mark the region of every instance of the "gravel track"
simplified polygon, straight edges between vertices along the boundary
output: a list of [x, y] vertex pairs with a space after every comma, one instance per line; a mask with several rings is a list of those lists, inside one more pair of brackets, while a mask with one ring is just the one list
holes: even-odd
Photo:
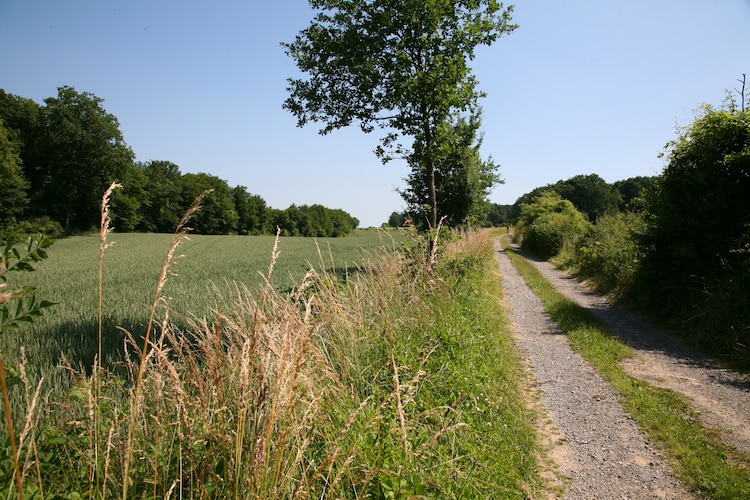
[[[645, 437], [638, 427], [623, 411], [612, 388], [588, 362], [570, 348], [567, 338], [546, 314], [540, 301], [528, 288], [501, 247], [498, 239], [495, 243], [497, 260], [503, 277], [503, 289], [516, 342], [527, 358], [529, 368], [539, 392], [539, 400], [551, 422], [545, 433], [550, 455], [557, 465], [558, 473], [565, 477], [567, 486], [563, 498], [578, 499], [686, 499], [695, 498], [672, 474], [663, 456]], [[593, 301], [593, 294], [550, 266], [535, 262], [546, 276], [570, 298], [580, 303], [583, 296]], [[585, 302], [585, 307], [594, 307]]]

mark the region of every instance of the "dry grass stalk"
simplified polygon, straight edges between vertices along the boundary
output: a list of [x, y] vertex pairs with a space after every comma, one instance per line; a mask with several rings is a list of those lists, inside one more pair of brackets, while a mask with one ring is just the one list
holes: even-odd
[[101, 370], [102, 347], [103, 313], [103, 258], [105, 250], [115, 243], [107, 243], [107, 236], [114, 229], [111, 227], [110, 206], [110, 202], [111, 196], [115, 189], [122, 189], [122, 184], [118, 183], [112, 183], [105, 192], [102, 198], [100, 213], [100, 238], [99, 242], [98, 271], [98, 353], [96, 367]]
[[15, 440], [15, 436], [13, 426], [13, 421], [10, 410], [10, 406], [5, 375], [5, 368], [2, 360], [2, 356], [0, 356], [0, 385], [2, 389], [4, 408], [9, 434], [16, 486], [19, 500], [23, 500], [23, 488], [22, 490], [23, 480], [19, 463], [19, 458]]
[[179, 245], [185, 240], [190, 229], [187, 224], [191, 217], [201, 208], [200, 204], [205, 196], [212, 191], [208, 190], [199, 195], [184, 214], [177, 227], [163, 264], [152, 304], [147, 326], [143, 341], [143, 347], [140, 352], [140, 360], [129, 415], [128, 435], [125, 447], [125, 457], [123, 467], [122, 500], [128, 500], [128, 489], [130, 480], [129, 473], [132, 456], [133, 435], [137, 413], [141, 410], [141, 398], [143, 387], [143, 377], [146, 369], [148, 357], [148, 348], [150, 344], [150, 335], [152, 330], [157, 307], [161, 299], [161, 293], [169, 275], [174, 275], [173, 266], [176, 259], [175, 253]]

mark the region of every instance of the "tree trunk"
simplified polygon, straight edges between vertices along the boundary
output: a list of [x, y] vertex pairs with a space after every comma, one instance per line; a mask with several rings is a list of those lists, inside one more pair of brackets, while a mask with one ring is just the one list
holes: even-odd
[[424, 165], [427, 171], [429, 178], [430, 202], [431, 206], [430, 223], [431, 229], [436, 229], [438, 221], [438, 213], [437, 200], [436, 185], [433, 150], [434, 146], [432, 132], [429, 125], [429, 121], [426, 121], [424, 126], [425, 142], [425, 152]]

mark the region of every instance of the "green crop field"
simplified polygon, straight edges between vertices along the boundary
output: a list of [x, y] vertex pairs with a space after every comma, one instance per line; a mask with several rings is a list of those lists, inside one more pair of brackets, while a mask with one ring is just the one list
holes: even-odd
[[[97, 349], [97, 314], [99, 238], [97, 234], [58, 240], [48, 251], [49, 259], [38, 264], [34, 273], [13, 273], [8, 276], [10, 286], [36, 285], [38, 297], [59, 303], [32, 325], [6, 332], [0, 339], [0, 351], [12, 363], [18, 362], [19, 347], [23, 344], [29, 364], [48, 376], [62, 376], [50, 374], [50, 368], [58, 364], [62, 353], [74, 365], [91, 366]], [[163, 293], [169, 302], [172, 321], [179, 315], [211, 316], [216, 301], [214, 287], [225, 288], [239, 282], [252, 289], [264, 285], [271, 259], [275, 238], [271, 236], [216, 236], [192, 235], [178, 247], [176, 254], [182, 256], [172, 268], [176, 275], [169, 277]], [[143, 332], [172, 235], [164, 234], [109, 234], [108, 243], [115, 243], [105, 251], [103, 281], [104, 352], [115, 358], [122, 349], [124, 334], [118, 326], [136, 334]], [[394, 231], [360, 230], [345, 238], [279, 238], [278, 257], [270, 280], [274, 288], [282, 292], [289, 290], [300, 281], [311, 267], [334, 274], [343, 279], [365, 260], [367, 252], [380, 248], [393, 249], [401, 235]]]

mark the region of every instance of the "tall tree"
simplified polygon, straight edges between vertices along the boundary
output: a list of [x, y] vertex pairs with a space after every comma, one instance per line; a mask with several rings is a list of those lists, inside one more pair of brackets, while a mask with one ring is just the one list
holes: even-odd
[[202, 173], [189, 173], [182, 176], [183, 198], [189, 204], [204, 191], [209, 190], [213, 191], [202, 200], [202, 208], [192, 217], [192, 223], [196, 233], [213, 235], [226, 234], [236, 231], [238, 218], [231, 195], [231, 191], [226, 181], [210, 174]]
[[[475, 113], [468, 119], [461, 117], [438, 128], [434, 142], [440, 146], [442, 153], [440, 159], [434, 164], [434, 178], [439, 219], [445, 218], [449, 226], [474, 225], [486, 219], [490, 208], [488, 197], [493, 185], [502, 182], [497, 172], [498, 167], [492, 160], [482, 161], [479, 151], [482, 143], [482, 137], [477, 135], [481, 124], [479, 113]], [[431, 206], [431, 179], [419, 162], [410, 162], [412, 171], [407, 180], [408, 187], [400, 193], [408, 205], [408, 209], [418, 227], [422, 227], [430, 220], [431, 210], [425, 209]], [[415, 149], [417, 159], [421, 157], [420, 144]]]
[[73, 230], [86, 230], [98, 225], [100, 198], [110, 182], [121, 180], [133, 160], [133, 153], [125, 144], [117, 118], [103, 109], [102, 104], [103, 100], [87, 92], [78, 93], [73, 87], [58, 87], [58, 97], [45, 99], [45, 104], [40, 111], [38, 139], [38, 155], [28, 167], [32, 171], [33, 205], [62, 224], [66, 232]]
[[237, 186], [231, 189], [231, 197], [238, 217], [237, 228], [237, 233], [242, 234], [256, 235], [263, 234], [271, 234], [272, 232], [269, 219], [268, 208], [264, 199], [258, 195], [253, 195], [248, 192], [246, 186]]
[[631, 206], [631, 202], [642, 196], [646, 190], [652, 187], [657, 178], [652, 176], [638, 176], [614, 182], [612, 186], [618, 192], [620, 197], [619, 210], [623, 212], [635, 208]]
[[28, 156], [33, 156], [29, 151], [33, 148], [36, 142], [33, 137], [39, 116], [40, 106], [32, 100], [11, 94], [6, 93], [3, 89], [0, 89], [0, 117], [4, 122], [9, 139], [17, 144], [19, 150], [19, 154], [22, 160]]
[[0, 118], [0, 241], [3, 241], [2, 234], [4, 227], [14, 222], [16, 218], [24, 213], [28, 204], [28, 199], [26, 194], [27, 182], [23, 175], [18, 145], [10, 139], [2, 118]]
[[553, 186], [552, 190], [573, 203], [577, 209], [587, 215], [590, 221], [594, 222], [600, 215], [617, 212], [621, 198], [618, 191], [597, 174], [588, 175], [578, 175], [564, 181], [560, 181]]
[[134, 163], [130, 163], [119, 180], [123, 188], [113, 191], [111, 199], [111, 213], [112, 225], [117, 231], [132, 232], [142, 228], [151, 201], [149, 196], [150, 182], [144, 170]]
[[742, 277], [750, 284], [750, 252], [750, 142], [750, 111], [717, 110], [707, 106], [691, 125], [675, 140], [669, 143], [666, 152], [668, 164], [647, 197], [647, 206], [650, 216], [650, 226], [644, 241], [651, 250], [644, 267], [661, 281], [675, 284], [675, 290], [684, 291], [695, 289], [699, 295], [713, 279], [727, 276]]
[[192, 200], [183, 201], [182, 190], [182, 175], [177, 165], [171, 162], [158, 160], [145, 163], [139, 165], [148, 180], [147, 187], [147, 200], [143, 203], [144, 217], [138, 229], [146, 231], [167, 233], [174, 232], [185, 209]]
[[[289, 97], [283, 105], [297, 117], [299, 127], [311, 122], [323, 122], [322, 135], [356, 122], [364, 133], [368, 133], [379, 127], [386, 132], [376, 153], [385, 162], [397, 156], [409, 156], [411, 162], [420, 166], [428, 180], [430, 206], [430, 225], [436, 227], [438, 219], [438, 202], [435, 179], [435, 166], [445, 155], [435, 140], [439, 129], [457, 112], [473, 111], [483, 93], [476, 88], [478, 84], [469, 66], [477, 46], [490, 46], [503, 34], [512, 32], [516, 26], [510, 23], [512, 7], [505, 8], [494, 0], [309, 0], [311, 6], [318, 11], [311, 24], [290, 43], [284, 44], [287, 53], [307, 78], [289, 79]], [[401, 136], [412, 137], [413, 143], [410, 154], [398, 141]]]

